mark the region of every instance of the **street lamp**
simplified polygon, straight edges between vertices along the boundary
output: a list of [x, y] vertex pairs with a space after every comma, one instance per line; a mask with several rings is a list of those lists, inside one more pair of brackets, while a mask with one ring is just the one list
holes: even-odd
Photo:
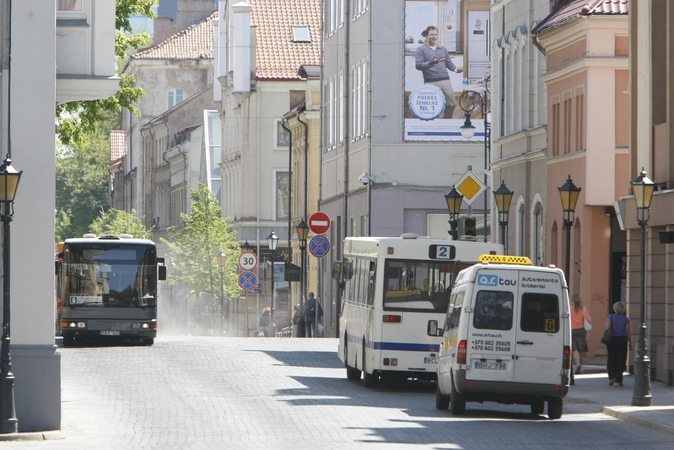
[[306, 295], [305, 276], [306, 248], [307, 240], [309, 232], [309, 228], [304, 219], [297, 225], [297, 233], [299, 241], [299, 245], [301, 252], [301, 294], [302, 298]]
[[[460, 128], [461, 133], [463, 138], [467, 140], [472, 139], [475, 133], [475, 128], [471, 123], [470, 113], [479, 107], [484, 124], [484, 186], [488, 185], [487, 173], [489, 166], [490, 138], [490, 130], [488, 114], [488, 99], [489, 91], [488, 84], [491, 77], [487, 75], [484, 79], [484, 91], [480, 92], [473, 90], [465, 90], [459, 100], [459, 105], [465, 114], [465, 122]], [[484, 236], [484, 242], [487, 242], [487, 200], [485, 195], [483, 218]]]
[[227, 259], [227, 254], [221, 249], [218, 255], [217, 254], [217, 259], [219, 267], [220, 275], [220, 289], [221, 311], [221, 331], [223, 330], [224, 324], [224, 315], [225, 311], [224, 306], [224, 272], [225, 266]]
[[445, 197], [449, 214], [449, 218], [448, 222], [450, 225], [451, 230], [448, 232], [452, 237], [453, 241], [458, 239], [458, 219], [460, 211], [463, 198], [463, 195], [458, 192], [453, 185], [451, 190]]
[[566, 240], [565, 273], [567, 280], [567, 284], [569, 284], [570, 270], [570, 238], [571, 228], [575, 220], [575, 209], [581, 189], [575, 186], [570, 177], [569, 175], [564, 185], [558, 188], [563, 208], [563, 224], [566, 229]]
[[631, 184], [637, 208], [637, 220], [641, 230], [640, 267], [640, 321], [637, 351], [635, 359], [635, 380], [632, 401], [632, 406], [651, 406], [652, 402], [650, 379], [650, 362], [647, 352], [645, 315], [645, 253], [646, 227], [650, 218], [650, 206], [655, 187], [655, 183], [648, 178], [643, 167], [640, 175]]
[[10, 342], [10, 224], [14, 213], [13, 204], [22, 171], [18, 172], [11, 164], [11, 159], [9, 153], [0, 167], [0, 202], [4, 205], [0, 218], [3, 224], [3, 293], [2, 340], [0, 358], [0, 433], [18, 433], [18, 422], [15, 411], [14, 388], [14, 382], [15, 378], [11, 371]]
[[508, 254], [507, 235], [507, 229], [510, 206], [514, 192], [509, 190], [506, 186], [503, 179], [500, 187], [495, 191], [493, 191], [494, 196], [498, 212], [498, 221], [501, 228], [501, 242], [503, 243], [506, 255]]
[[270, 335], [275, 334], [274, 315], [274, 303], [275, 289], [274, 270], [274, 266], [277, 246], [279, 237], [275, 235], [273, 230], [272, 233], [266, 238], [268, 246], [271, 252], [272, 263], [271, 266], [271, 288], [270, 311], [270, 330], [273, 331], [268, 334]]

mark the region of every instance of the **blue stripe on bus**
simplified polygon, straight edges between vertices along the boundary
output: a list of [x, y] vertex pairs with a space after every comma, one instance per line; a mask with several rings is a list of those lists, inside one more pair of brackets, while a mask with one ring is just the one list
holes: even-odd
[[[409, 343], [387, 342], [366, 342], [366, 347], [378, 350], [403, 351], [433, 352], [439, 352], [440, 344], [417, 344]], [[363, 339], [351, 334], [347, 334], [348, 341], [357, 345], [362, 345]]]

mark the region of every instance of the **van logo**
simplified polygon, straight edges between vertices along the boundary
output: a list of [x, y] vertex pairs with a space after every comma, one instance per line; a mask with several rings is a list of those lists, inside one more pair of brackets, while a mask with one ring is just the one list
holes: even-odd
[[497, 275], [479, 275], [478, 278], [478, 285], [487, 286], [497, 286], [499, 283], [499, 279]]
[[495, 287], [499, 285], [506, 286], [516, 286], [517, 282], [515, 281], [517, 280], [501, 279], [496, 275], [479, 275], [478, 277], [477, 284], [483, 286], [490, 286]]

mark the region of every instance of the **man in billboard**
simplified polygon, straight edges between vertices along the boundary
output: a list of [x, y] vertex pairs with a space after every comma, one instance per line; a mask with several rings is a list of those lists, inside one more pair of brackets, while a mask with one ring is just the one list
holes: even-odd
[[430, 25], [421, 34], [425, 39], [425, 43], [416, 48], [415, 67], [422, 72], [425, 84], [431, 84], [441, 89], [444, 94], [446, 102], [446, 106], [444, 114], [444, 118], [452, 118], [456, 105], [456, 101], [453, 88], [447, 70], [458, 73], [463, 73], [463, 68], [458, 68], [453, 64], [446, 48], [438, 43], [439, 31], [437, 27]]

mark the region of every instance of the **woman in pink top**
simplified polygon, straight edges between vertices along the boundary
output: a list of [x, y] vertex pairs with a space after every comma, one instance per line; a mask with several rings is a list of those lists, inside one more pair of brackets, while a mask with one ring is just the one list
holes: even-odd
[[586, 331], [584, 327], [584, 316], [591, 324], [591, 317], [588, 310], [583, 304], [578, 294], [573, 294], [572, 299], [571, 315], [572, 337], [572, 345], [573, 357], [576, 364], [575, 374], [580, 374], [582, 367], [580, 363], [580, 352], [587, 352], [589, 349], [586, 342]]

